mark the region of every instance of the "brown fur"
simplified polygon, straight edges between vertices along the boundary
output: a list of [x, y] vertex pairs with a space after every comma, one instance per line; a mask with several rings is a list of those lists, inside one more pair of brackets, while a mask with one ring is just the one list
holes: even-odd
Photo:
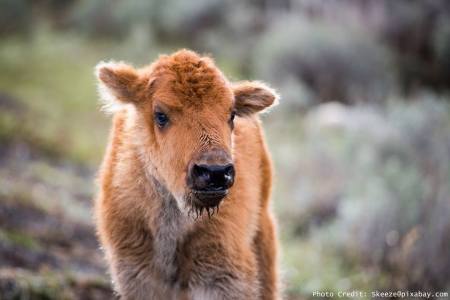
[[[191, 51], [182, 50], [172, 55], [161, 57], [150, 66], [137, 70], [125, 64], [100, 64], [97, 69], [102, 95], [108, 107], [116, 107], [109, 143], [100, 172], [100, 190], [95, 207], [98, 233], [109, 263], [115, 289], [125, 299], [279, 299], [276, 256], [277, 252], [277, 240], [269, 203], [272, 181], [271, 164], [257, 113], [276, 102], [276, 94], [264, 84], [255, 82], [229, 83], [210, 58], [202, 57]], [[230, 153], [236, 170], [235, 183], [220, 205], [220, 210], [210, 218], [205, 212], [196, 219], [191, 212], [189, 198], [191, 194], [186, 185], [186, 175], [189, 165], [207, 151], [214, 153]], [[153, 122], [154, 109], [161, 109], [169, 115], [170, 121], [168, 128], [158, 128]], [[237, 110], [234, 131], [229, 124], [229, 117], [232, 110]]]

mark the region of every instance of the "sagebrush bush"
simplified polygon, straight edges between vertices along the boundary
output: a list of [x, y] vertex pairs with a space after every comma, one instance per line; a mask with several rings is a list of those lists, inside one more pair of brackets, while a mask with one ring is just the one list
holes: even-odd
[[401, 1], [377, 1], [369, 0], [368, 3], [372, 3], [374, 8], [381, 12], [382, 21], [372, 28], [374, 34], [380, 37], [380, 41], [391, 49], [395, 56], [394, 64], [401, 81], [402, 86], [406, 92], [414, 91], [418, 88], [426, 87], [438, 90], [448, 90], [450, 86], [450, 66], [448, 56], [442, 54], [447, 53], [450, 46], [449, 22], [450, 14], [450, 3], [445, 0]]
[[[424, 100], [405, 105], [397, 103], [388, 106], [387, 113], [383, 113], [381, 120], [385, 125], [369, 130], [364, 130], [364, 125], [356, 134], [351, 155], [348, 161], [352, 173], [347, 182], [346, 192], [342, 198], [337, 223], [343, 235], [341, 246], [357, 256], [360, 261], [389, 274], [391, 281], [389, 288], [440, 290], [449, 286], [450, 270], [450, 193], [450, 130], [448, 105], [432, 100]], [[382, 134], [372, 134], [379, 130]]]
[[123, 2], [124, 1], [114, 1], [96, 0], [90, 1], [80, 0], [71, 13], [70, 23], [73, 28], [94, 37], [124, 38], [132, 32], [137, 26], [145, 28], [147, 34], [155, 35], [160, 43], [171, 43], [176, 40], [183, 42], [192, 47], [200, 34], [207, 28], [211, 26], [223, 25], [222, 16], [222, 11], [229, 11], [226, 9], [227, 2], [198, 0], [186, 2], [177, 0], [161, 1], [153, 1], [135, 0]]
[[104, 38], [109, 37], [118, 38], [123, 37], [130, 31], [131, 21], [136, 18], [139, 11], [142, 13], [147, 12], [146, 7], [136, 5], [138, 1], [133, 1], [134, 5], [125, 10], [120, 9], [120, 2], [101, 0], [88, 1], [82, 0], [83, 1], [78, 1], [71, 13], [67, 22], [71, 28], [90, 37], [98, 38], [99, 37]]
[[17, 34], [25, 34], [29, 33], [32, 24], [31, 13], [31, 2], [24, 0], [2, 0], [0, 3], [0, 35], [5, 35], [14, 33]]
[[300, 105], [316, 104], [321, 102], [336, 101], [351, 103], [367, 101], [380, 101], [389, 91], [392, 79], [389, 72], [389, 53], [363, 32], [355, 28], [339, 27], [327, 22], [306, 20], [296, 15], [291, 15], [280, 20], [264, 33], [260, 42], [257, 46], [253, 61], [254, 73], [259, 74], [279, 87], [284, 97], [285, 102]]
[[283, 224], [295, 228], [294, 234], [300, 234], [303, 239], [313, 239], [336, 250], [352, 268], [368, 270], [376, 288], [438, 290], [450, 287], [450, 119], [450, 106], [428, 94], [419, 99], [408, 103], [400, 100], [389, 101], [384, 108], [367, 106], [346, 107], [340, 104], [323, 104], [306, 116], [303, 127], [302, 152], [292, 164], [292, 172], [297, 172], [297, 177], [292, 183], [292, 198], [283, 210]]

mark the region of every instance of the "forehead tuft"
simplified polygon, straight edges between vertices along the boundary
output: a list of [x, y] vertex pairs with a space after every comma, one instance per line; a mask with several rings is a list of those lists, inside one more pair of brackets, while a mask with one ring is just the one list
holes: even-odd
[[211, 58], [199, 55], [193, 51], [185, 50], [181, 50], [169, 56], [161, 56], [154, 64], [153, 72], [156, 78], [164, 78], [173, 93], [182, 99], [183, 105], [187, 104], [198, 105], [221, 101], [223, 99], [227, 100], [231, 98], [231, 91], [226, 79], [221, 72], [215, 65]]

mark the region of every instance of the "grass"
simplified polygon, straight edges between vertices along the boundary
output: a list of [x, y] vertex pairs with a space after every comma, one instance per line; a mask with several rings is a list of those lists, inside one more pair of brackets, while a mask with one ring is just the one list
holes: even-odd
[[15, 299], [19, 300], [26, 299], [44, 300], [59, 299], [87, 299], [86, 297], [91, 291], [91, 299], [106, 299], [106, 295], [100, 294], [109, 288], [109, 282], [103, 280], [95, 277], [81, 277], [74, 273], [56, 273], [49, 270], [45, 270], [35, 273], [20, 269], [2, 269], [0, 272], [0, 282], [8, 286], [2, 295], [6, 299]]
[[42, 248], [41, 244], [37, 240], [25, 233], [17, 231], [11, 230], [11, 231], [0, 229], [0, 241], [7, 243], [14, 244], [18, 246], [23, 247], [27, 249], [37, 251], [37, 250], [41, 250]]
[[0, 47], [0, 67], [3, 71], [0, 75], [0, 90], [6, 91], [18, 99], [29, 109], [23, 124], [16, 124], [8, 117], [2, 118], [2, 131], [14, 132], [11, 127], [20, 125], [22, 133], [38, 142], [53, 148], [74, 161], [88, 163], [98, 162], [102, 153], [107, 134], [108, 119], [99, 112], [93, 70], [94, 66], [101, 58], [102, 48], [86, 44], [75, 37], [54, 36], [44, 32], [31, 40], [4, 40]]

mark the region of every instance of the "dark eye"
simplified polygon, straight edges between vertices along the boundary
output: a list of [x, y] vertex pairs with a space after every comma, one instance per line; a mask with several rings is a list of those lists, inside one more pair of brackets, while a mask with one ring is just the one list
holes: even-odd
[[229, 121], [229, 123], [232, 129], [234, 128], [234, 121], [236, 114], [234, 110], [231, 114]]
[[167, 125], [168, 121], [169, 123], [169, 119], [168, 117], [165, 113], [159, 112], [155, 112], [154, 115], [154, 119], [156, 124], [161, 128], [162, 128]]

